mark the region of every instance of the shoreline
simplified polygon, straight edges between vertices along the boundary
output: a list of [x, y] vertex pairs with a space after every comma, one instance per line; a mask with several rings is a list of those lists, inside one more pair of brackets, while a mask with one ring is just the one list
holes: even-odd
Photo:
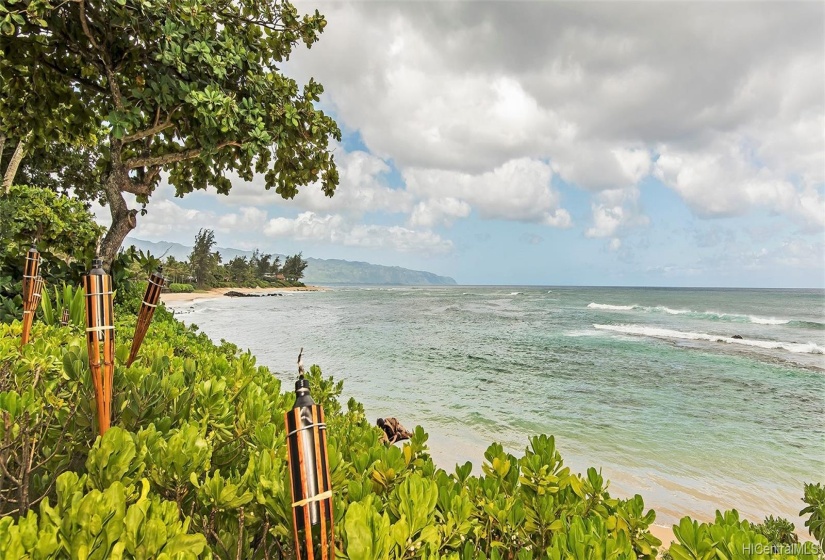
[[208, 290], [185, 293], [176, 293], [166, 292], [161, 294], [160, 299], [165, 303], [188, 303], [203, 299], [210, 299], [225, 296], [225, 294], [232, 291], [247, 294], [256, 294], [260, 295], [273, 293], [286, 292], [306, 291], [311, 292], [324, 291], [328, 291], [328, 288], [316, 286], [306, 286], [302, 287], [283, 287], [261, 288], [213, 288]]

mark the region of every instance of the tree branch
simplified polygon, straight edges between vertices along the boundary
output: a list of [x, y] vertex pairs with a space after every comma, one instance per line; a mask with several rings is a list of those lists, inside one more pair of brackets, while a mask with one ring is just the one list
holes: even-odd
[[131, 180], [121, 188], [121, 191], [137, 195], [151, 196], [152, 185], [161, 172], [161, 166], [151, 167], [149, 172], [141, 182], [131, 181]]
[[150, 128], [126, 136], [121, 140], [124, 144], [143, 139], [156, 134], [172, 126], [173, 124], [170, 119], [163, 123], [154, 125]]
[[[276, 32], [284, 32], [288, 28], [285, 26], [279, 26], [275, 23], [272, 23], [259, 20], [251, 19], [225, 12], [218, 12], [222, 17], [246, 24], [256, 25]], [[280, 21], [279, 17], [276, 21]]]
[[126, 192], [137, 195], [141, 195], [150, 196], [149, 186], [145, 183], [137, 183], [130, 181], [121, 187], [121, 192]]
[[90, 41], [93, 47], [98, 51], [103, 52], [102, 49], [92, 34], [87, 22], [85, 0], [78, 0], [79, 7], [80, 21], [82, 29], [84, 33]]
[[99, 51], [103, 62], [115, 106], [119, 110], [123, 110], [122, 96], [113, 71], [111, 59], [106, 51], [101, 46], [94, 37], [88, 24], [86, 16], [86, 7], [85, 0], [77, 0], [79, 5], [80, 22], [84, 33], [94, 48]]
[[66, 70], [59, 67], [44, 59], [40, 61], [44, 66], [65, 77], [81, 85], [90, 88], [98, 93], [105, 94], [109, 93], [105, 89], [99, 85], [79, 77], [71, 74]]
[[[144, 167], [160, 167], [169, 164], [196, 158], [202, 153], [203, 149], [199, 147], [187, 150], [155, 156], [133, 158], [124, 162], [124, 166], [128, 170]], [[215, 146], [216, 151], [228, 146], [242, 147], [241, 143], [234, 141], [228, 141]]]

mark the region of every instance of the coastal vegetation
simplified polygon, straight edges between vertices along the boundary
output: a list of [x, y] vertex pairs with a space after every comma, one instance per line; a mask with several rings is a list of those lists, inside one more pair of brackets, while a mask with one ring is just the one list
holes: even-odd
[[170, 291], [176, 292], [193, 291], [184, 286], [194, 286], [200, 289], [220, 287], [275, 287], [304, 286], [300, 281], [308, 264], [302, 257], [301, 253], [286, 257], [282, 266], [279, 256], [275, 256], [255, 250], [250, 258], [237, 256], [224, 263], [220, 253], [213, 250], [216, 243], [213, 230], [201, 229], [196, 236], [194, 245], [187, 261], [179, 261], [170, 255], [164, 263], [166, 273], [172, 281]]

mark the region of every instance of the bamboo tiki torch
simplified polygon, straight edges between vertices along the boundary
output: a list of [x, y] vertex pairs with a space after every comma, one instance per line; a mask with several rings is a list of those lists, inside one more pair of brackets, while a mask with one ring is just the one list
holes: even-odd
[[165, 279], [162, 273], [162, 266], [159, 266], [156, 272], [152, 273], [148, 280], [148, 285], [138, 315], [135, 332], [129, 356], [127, 363], [127, 367], [131, 366], [138, 354], [138, 352], [148, 330], [154, 313], [159, 301], [160, 295], [165, 283]]
[[38, 275], [32, 283], [32, 292], [30, 297], [24, 304], [24, 312], [22, 344], [25, 345], [29, 340], [34, 317], [39, 306], [41, 300], [44, 281], [42, 277]]
[[309, 391], [309, 384], [303, 374], [303, 366], [299, 355], [299, 378], [296, 384], [296, 400], [293, 408], [285, 414], [287, 437], [288, 465], [290, 474], [296, 558], [302, 560], [329, 560], [335, 558], [332, 501], [332, 493], [328, 463], [326, 428], [323, 408], [314, 402]]
[[110, 428], [113, 374], [114, 368], [114, 347], [115, 341], [112, 279], [102, 268], [102, 259], [94, 258], [92, 270], [83, 277], [85, 296], [87, 344], [89, 364], [95, 391], [95, 400], [99, 431], [101, 436]]
[[23, 282], [23, 307], [24, 307], [22, 328], [21, 345], [27, 344], [28, 342], [36, 308], [33, 299], [34, 294], [38, 292], [38, 297], [37, 304], [39, 304], [39, 296], [40, 292], [36, 290], [37, 279], [39, 278], [39, 271], [41, 260], [40, 255], [36, 248], [32, 246], [27, 253], [24, 267]]

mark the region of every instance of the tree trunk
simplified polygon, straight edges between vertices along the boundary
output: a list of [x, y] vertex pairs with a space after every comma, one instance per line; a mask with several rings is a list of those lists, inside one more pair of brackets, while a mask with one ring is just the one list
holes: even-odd
[[29, 135], [26, 135], [19, 140], [8, 166], [3, 179], [2, 188], [4, 193], [7, 193], [12, 184], [20, 163], [23, 158], [25, 145]]
[[0, 134], [0, 163], [2, 163], [2, 159], [3, 151], [6, 139], [5, 135]]
[[127, 172], [123, 167], [112, 171], [107, 177], [104, 188], [112, 219], [112, 224], [104, 237], [99, 249], [99, 255], [103, 260], [105, 270], [109, 271], [114, 260], [125, 238], [136, 226], [136, 217], [137, 211], [129, 209], [122, 194], [124, 186], [128, 184], [130, 180]]

